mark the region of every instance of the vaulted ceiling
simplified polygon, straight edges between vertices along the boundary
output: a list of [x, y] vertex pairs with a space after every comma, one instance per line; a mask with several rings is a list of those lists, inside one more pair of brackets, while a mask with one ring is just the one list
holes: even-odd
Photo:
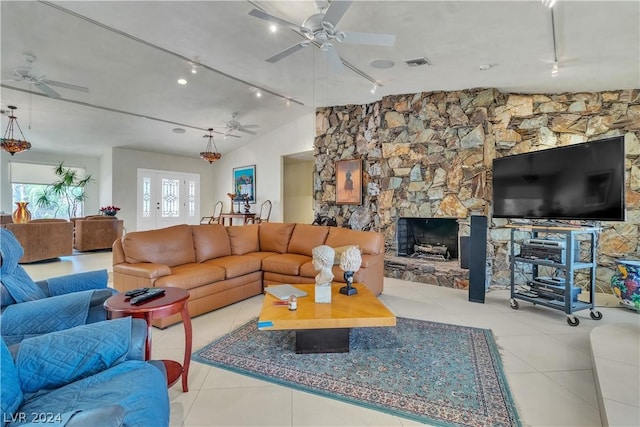
[[[318, 12], [318, 3], [303, 1], [1, 1], [1, 36], [2, 108], [15, 104], [19, 123], [34, 150], [99, 156], [106, 147], [122, 147], [196, 157], [204, 149], [206, 128], [215, 128], [215, 143], [222, 153], [242, 144], [258, 141], [261, 136], [320, 106], [369, 103], [385, 95], [491, 86], [508, 92], [543, 93], [592, 91], [640, 87], [640, 1], [558, 1], [555, 6], [553, 30], [550, 10], [538, 1], [353, 1], [336, 27], [343, 31], [395, 34], [393, 47], [333, 43], [346, 67], [338, 72], [329, 66], [326, 53], [312, 44], [272, 64], [264, 60], [303, 39], [300, 33], [283, 26], [271, 33], [268, 22], [248, 14], [254, 8], [297, 24]], [[31, 76], [88, 88], [87, 92], [51, 85], [61, 98], [51, 98], [30, 81], [15, 81], [16, 68], [28, 66], [24, 54], [34, 55]], [[222, 137], [233, 112], [240, 124], [259, 125], [256, 135], [233, 131], [242, 138]], [[373, 60], [393, 61], [395, 65], [387, 69], [371, 66]], [[426, 58], [428, 64], [411, 68], [405, 61]], [[559, 62], [559, 76], [550, 77], [555, 55]], [[186, 85], [176, 84], [179, 77], [189, 80]], [[380, 86], [374, 94], [370, 92], [375, 81]], [[174, 133], [173, 128], [184, 128], [184, 133]], [[7, 119], [2, 115], [3, 130]]]

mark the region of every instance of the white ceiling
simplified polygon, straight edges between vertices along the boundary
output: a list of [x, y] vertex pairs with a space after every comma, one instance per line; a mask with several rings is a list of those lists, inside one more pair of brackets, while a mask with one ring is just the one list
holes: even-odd
[[[205, 147], [204, 130], [212, 126], [222, 133], [232, 111], [242, 124], [259, 124], [258, 136], [242, 134], [242, 139], [215, 137], [218, 149], [223, 152], [248, 143], [319, 106], [369, 103], [385, 95], [491, 86], [508, 92], [543, 93], [592, 91], [640, 87], [640, 1], [558, 1], [554, 9], [559, 77], [550, 78], [554, 54], [550, 10], [537, 1], [354, 1], [337, 26], [344, 31], [388, 33], [397, 35], [394, 47], [337, 44], [341, 58], [383, 86], [371, 94], [372, 81], [347, 68], [338, 74], [329, 69], [324, 52], [312, 45], [272, 65], [264, 60], [301, 40], [300, 35], [285, 27], [271, 34], [268, 23], [247, 14], [255, 7], [297, 24], [317, 11], [312, 1], [71, 1], [65, 2], [1, 1], [1, 36], [2, 108], [16, 104], [18, 121], [34, 150], [99, 156], [107, 146], [195, 156]], [[50, 99], [29, 83], [10, 81], [15, 68], [24, 65], [23, 53], [37, 55], [35, 68], [52, 80], [88, 87], [89, 93], [54, 87], [63, 99]], [[368, 65], [373, 59], [393, 59], [395, 67], [383, 70]], [[404, 61], [424, 57], [431, 61], [429, 66], [410, 68]], [[255, 86], [294, 100], [289, 106], [283, 98], [266, 93], [259, 99], [255, 97]], [[188, 59], [203, 64], [196, 75], [191, 75]], [[181, 75], [190, 80], [184, 87], [175, 82]], [[174, 127], [186, 128], [184, 135], [171, 132]], [[479, 71], [481, 64], [491, 64], [490, 70]], [[8, 119], [2, 117], [3, 131]]]

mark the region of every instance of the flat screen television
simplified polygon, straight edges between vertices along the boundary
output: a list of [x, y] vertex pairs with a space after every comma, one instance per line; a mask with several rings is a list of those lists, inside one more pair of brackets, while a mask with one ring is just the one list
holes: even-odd
[[610, 138], [493, 159], [493, 216], [497, 218], [516, 218], [562, 220], [588, 220], [625, 221], [624, 136]]

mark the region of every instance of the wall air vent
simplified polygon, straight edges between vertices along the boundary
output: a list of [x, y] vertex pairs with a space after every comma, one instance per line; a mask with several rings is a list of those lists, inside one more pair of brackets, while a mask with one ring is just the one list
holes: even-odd
[[415, 67], [428, 65], [432, 65], [430, 61], [425, 57], [414, 59], [404, 61], [410, 67]]

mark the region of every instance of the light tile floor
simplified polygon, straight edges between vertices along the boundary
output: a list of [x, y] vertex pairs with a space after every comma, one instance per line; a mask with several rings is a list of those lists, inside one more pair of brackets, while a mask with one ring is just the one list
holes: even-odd
[[[638, 314], [616, 306], [598, 308], [604, 315], [600, 322], [590, 319], [588, 310], [577, 312], [581, 322], [576, 328], [568, 325], [562, 312], [522, 302], [518, 311], [509, 308], [509, 290], [493, 290], [487, 293], [484, 304], [467, 302], [467, 292], [393, 279], [385, 279], [385, 290], [380, 299], [398, 316], [491, 329], [498, 345], [509, 384], [524, 426], [601, 426], [591, 356], [589, 335], [594, 327], [607, 324], [640, 322]], [[193, 362], [189, 377], [190, 392], [182, 393], [179, 382], [170, 389], [172, 426], [399, 426], [423, 425], [413, 421], [283, 387]], [[257, 296], [193, 319], [193, 347], [198, 349], [259, 314], [263, 296]], [[26, 265], [27, 271], [35, 280], [69, 273], [102, 268], [112, 271], [110, 251], [61, 258], [60, 262]], [[153, 329], [153, 358], [183, 360], [184, 333], [181, 325], [175, 325], [163, 330]], [[634, 419], [638, 414], [628, 414], [622, 419]], [[613, 339], [610, 347], [615, 348], [617, 344]]]

